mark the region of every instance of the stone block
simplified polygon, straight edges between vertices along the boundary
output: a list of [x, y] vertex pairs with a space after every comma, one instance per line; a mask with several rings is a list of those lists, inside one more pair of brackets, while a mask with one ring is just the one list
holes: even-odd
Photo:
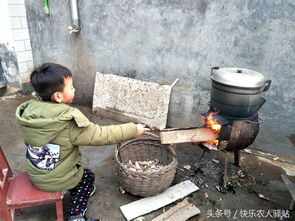
[[142, 123], [150, 127], [161, 129], [165, 128], [167, 119], [171, 90], [171, 86], [167, 85], [161, 85], [156, 83], [143, 81], [135, 79], [109, 74], [104, 74], [97, 72], [94, 91], [93, 104], [93, 111], [100, 115], [120, 121], [125, 122], [131, 121], [137, 123]]

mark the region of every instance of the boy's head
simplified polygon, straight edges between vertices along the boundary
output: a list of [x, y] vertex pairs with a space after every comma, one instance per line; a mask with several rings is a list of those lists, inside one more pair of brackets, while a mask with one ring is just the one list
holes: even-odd
[[45, 101], [51, 101], [59, 103], [63, 103], [70, 104], [74, 98], [74, 94], [75, 90], [73, 86], [73, 82], [72, 75], [69, 69], [61, 65], [52, 63], [45, 63], [33, 71], [30, 77], [31, 83], [33, 87], [40, 97]]

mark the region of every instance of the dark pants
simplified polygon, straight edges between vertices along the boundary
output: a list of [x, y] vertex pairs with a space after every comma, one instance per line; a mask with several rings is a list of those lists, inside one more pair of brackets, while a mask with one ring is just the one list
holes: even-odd
[[90, 195], [94, 188], [95, 175], [92, 171], [88, 169], [84, 169], [84, 172], [81, 180], [78, 184], [77, 186], [72, 189], [68, 190], [70, 191], [71, 201], [69, 207], [69, 215], [72, 216], [81, 214], [85, 211]]

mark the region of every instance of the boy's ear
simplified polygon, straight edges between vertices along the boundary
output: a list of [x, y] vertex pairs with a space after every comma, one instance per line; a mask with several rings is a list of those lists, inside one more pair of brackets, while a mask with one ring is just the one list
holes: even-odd
[[61, 103], [62, 101], [62, 97], [60, 93], [59, 92], [55, 92], [51, 97], [52, 101], [53, 101], [57, 103]]

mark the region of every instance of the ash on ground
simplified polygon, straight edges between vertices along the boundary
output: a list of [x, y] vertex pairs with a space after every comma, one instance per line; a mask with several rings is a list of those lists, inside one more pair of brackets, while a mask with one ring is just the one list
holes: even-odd
[[240, 166], [233, 165], [233, 153], [228, 152], [227, 177], [226, 189], [223, 185], [224, 171], [224, 164], [225, 154], [220, 151], [210, 151], [204, 155], [199, 164], [198, 163], [203, 151], [197, 144], [186, 143], [174, 145], [177, 155], [177, 159], [179, 164], [176, 176], [173, 182], [175, 184], [187, 180], [189, 180], [199, 187], [199, 190], [189, 195], [189, 200], [201, 210], [201, 214], [208, 221], [225, 221], [229, 220], [226, 216], [217, 217], [211, 216], [219, 211], [229, 211], [233, 214], [237, 212], [250, 211], [262, 211], [267, 214], [270, 211], [283, 211], [288, 213], [287, 216], [275, 217], [263, 220], [292, 220], [294, 214], [288, 210], [291, 198], [290, 194], [281, 180], [280, 174], [284, 174], [283, 169], [272, 164], [261, 161], [257, 157], [244, 154], [241, 153]]
[[[201, 156], [199, 150], [198, 153], [192, 149], [185, 146], [177, 147], [178, 160], [179, 164], [177, 174], [177, 178], [180, 182], [185, 180], [189, 180], [193, 182], [197, 185], [204, 184], [202, 183], [210, 181], [210, 184], [223, 185], [224, 165], [224, 161], [219, 160], [212, 157], [211, 152], [206, 152], [201, 161], [199, 161]], [[229, 162], [227, 166], [228, 180], [239, 177], [246, 179], [247, 175], [240, 167], [235, 165]], [[199, 148], [198, 145], [195, 145], [195, 148]]]

